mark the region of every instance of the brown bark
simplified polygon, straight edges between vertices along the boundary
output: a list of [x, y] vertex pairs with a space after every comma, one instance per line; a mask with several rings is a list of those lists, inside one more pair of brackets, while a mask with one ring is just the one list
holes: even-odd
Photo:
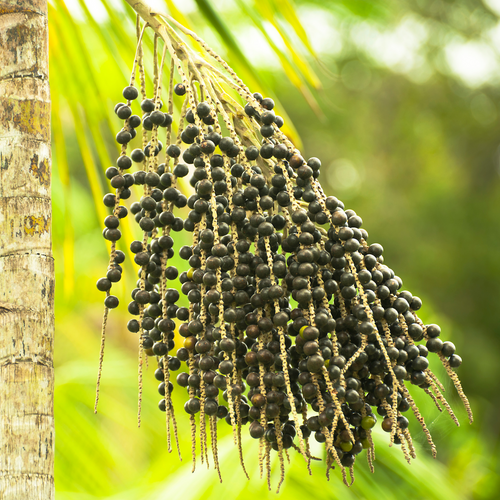
[[48, 75], [48, 45], [47, 0], [0, 0], [0, 498], [5, 500], [38, 499], [51, 500], [54, 496], [53, 464], [54, 452], [53, 385], [54, 273], [51, 243], [51, 212], [50, 189], [51, 162], [50, 151], [50, 101]]

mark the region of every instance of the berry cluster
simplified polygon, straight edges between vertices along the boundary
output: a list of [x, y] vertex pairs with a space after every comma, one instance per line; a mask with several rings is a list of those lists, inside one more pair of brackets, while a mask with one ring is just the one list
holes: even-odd
[[[227, 65], [198, 39], [232, 76], [232, 86], [247, 103], [243, 107], [227, 95], [220, 85], [221, 76], [189, 67], [187, 73], [170, 41], [165, 46], [172, 59], [167, 113], [160, 99], [162, 67], [155, 56], [154, 97], [146, 98], [141, 48], [139, 44], [139, 68], [141, 73], [142, 117], [132, 114], [131, 103], [140, 94], [132, 84], [122, 91], [127, 103], [116, 104], [115, 112], [125, 123], [115, 140], [123, 147], [115, 166], [105, 172], [116, 193], [104, 196], [104, 204], [114, 210], [105, 220], [104, 237], [113, 243], [107, 275], [96, 283], [99, 290], [106, 291], [105, 310], [118, 306], [118, 299], [109, 293], [113, 283], [120, 281], [125, 254], [114, 247], [121, 234], [118, 226], [128, 210], [119, 201], [130, 197], [132, 185], [140, 186], [144, 195], [129, 207], [144, 236], [129, 246], [140, 273], [127, 310], [135, 317], [128, 322], [128, 331], [140, 335], [140, 349], [159, 360], [155, 375], [159, 382], [160, 410], [167, 412], [168, 432], [175, 421], [171, 397], [173, 372], [179, 371], [175, 381], [188, 392], [183, 410], [190, 416], [194, 451], [198, 419], [201, 457], [208, 462], [207, 424], [217, 471], [217, 420], [224, 420], [232, 427], [242, 463], [241, 430], [246, 424], [251, 437], [260, 440], [260, 464], [269, 482], [272, 450], [278, 452], [283, 479], [286, 449], [295, 448], [310, 463], [309, 440], [324, 443], [327, 469], [339, 466], [344, 478], [364, 449], [371, 465], [375, 453], [370, 431], [380, 419], [382, 428], [390, 434], [390, 443], [399, 444], [408, 461], [415, 456], [406, 415], [410, 409], [422, 426], [434, 454], [434, 443], [407, 387], [412, 386], [424, 391], [458, 423], [442, 392], [442, 386], [429, 367], [429, 353], [434, 354], [447, 369], [472, 419], [468, 403], [453, 369], [462, 363], [451, 342], [442, 342], [438, 325], [424, 325], [417, 315], [422, 301], [402, 288], [402, 281], [384, 262], [382, 245], [369, 242], [360, 217], [334, 196], [325, 196], [318, 180], [321, 164], [319, 158], [304, 159], [281, 130], [283, 119], [274, 113], [274, 100], [250, 93]], [[174, 232], [192, 232], [192, 245], [175, 249]], [[183, 98], [176, 137], [172, 134], [174, 99]], [[168, 263], [175, 251], [188, 263], [182, 273]], [[142, 147], [127, 153], [127, 147], [142, 124]], [[195, 192], [187, 198], [179, 189], [178, 179], [187, 177]], [[165, 130], [165, 157], [160, 164], [163, 145], [157, 135]], [[173, 86], [174, 65], [183, 81]], [[175, 211], [187, 206], [190, 213], [183, 219]], [[181, 293], [187, 297], [188, 307], [177, 305]], [[125, 173], [135, 162], [139, 167], [133, 174]], [[176, 351], [176, 331], [183, 341]], [[179, 279], [180, 291], [169, 283]]]

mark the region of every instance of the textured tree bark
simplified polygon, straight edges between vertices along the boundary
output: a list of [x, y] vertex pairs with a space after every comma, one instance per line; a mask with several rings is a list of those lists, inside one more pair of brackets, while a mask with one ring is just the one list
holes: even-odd
[[50, 102], [48, 72], [48, 45], [47, 0], [0, 0], [0, 498], [5, 500], [54, 499], [53, 461], [54, 453], [53, 385], [54, 273], [51, 243], [50, 157]]

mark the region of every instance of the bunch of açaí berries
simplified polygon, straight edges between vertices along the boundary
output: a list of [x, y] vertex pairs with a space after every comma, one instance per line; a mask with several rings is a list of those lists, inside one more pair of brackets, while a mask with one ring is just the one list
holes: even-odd
[[[116, 308], [119, 299], [109, 293], [113, 283], [120, 281], [125, 254], [114, 247], [120, 236], [120, 221], [128, 211], [119, 201], [130, 197], [133, 184], [143, 189], [143, 196], [129, 207], [144, 236], [129, 246], [140, 273], [128, 310], [135, 317], [128, 322], [130, 332], [139, 333], [145, 353], [158, 359], [157, 377], [163, 412], [171, 410], [172, 373], [181, 370], [175, 381], [188, 391], [184, 409], [192, 418], [224, 420], [238, 430], [247, 423], [251, 437], [261, 440], [263, 448], [280, 451], [293, 447], [309, 457], [309, 440], [325, 443], [327, 463], [350, 468], [363, 449], [374, 451], [370, 431], [379, 419], [395, 444], [402, 444], [406, 456], [414, 456], [406, 414], [411, 407], [431, 441], [422, 418], [406, 386], [418, 387], [451, 412], [441, 392], [439, 382], [429, 368], [429, 353], [436, 353], [449, 372], [462, 363], [451, 342], [442, 342], [438, 325], [424, 325], [416, 315], [422, 301], [402, 288], [402, 281], [384, 264], [382, 245], [370, 243], [360, 217], [334, 196], [325, 196], [318, 180], [321, 163], [316, 157], [305, 160], [282, 133], [283, 119], [275, 115], [273, 100], [255, 93], [246, 105], [239, 125], [223, 137], [218, 119], [223, 115], [220, 102], [208, 99], [195, 104], [188, 101], [181, 112], [177, 140], [166, 144], [165, 162], [158, 162], [164, 145], [157, 139], [159, 130], [172, 131], [173, 115], [163, 112], [159, 99], [142, 99], [143, 116], [132, 115], [131, 102], [139, 95], [132, 85], [122, 91], [127, 103], [116, 104], [115, 112], [125, 125], [115, 138], [122, 146], [122, 155], [105, 173], [116, 192], [105, 195], [103, 203], [114, 211], [105, 220], [104, 238], [114, 243], [108, 273], [96, 283], [99, 290], [106, 291], [105, 308]], [[175, 250], [187, 263], [182, 273], [168, 263], [174, 254], [175, 232], [192, 232], [192, 244]], [[127, 145], [143, 125], [143, 147], [126, 153]], [[188, 176], [195, 193], [187, 198], [178, 186], [178, 179]], [[187, 86], [178, 83], [174, 93], [184, 97]], [[134, 173], [127, 173], [134, 163], [139, 167]], [[248, 142], [248, 134], [259, 141]], [[179, 209], [188, 215], [181, 219]], [[247, 124], [243, 135], [241, 123]]]

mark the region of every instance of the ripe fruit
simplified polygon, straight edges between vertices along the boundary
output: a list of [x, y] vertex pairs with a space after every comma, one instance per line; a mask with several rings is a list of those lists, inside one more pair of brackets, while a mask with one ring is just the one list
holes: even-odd
[[[250, 93], [236, 77], [232, 82], [246, 102], [236, 105], [199, 89], [216, 88], [217, 75], [206, 68], [203, 74], [182, 75], [189, 88], [180, 82], [168, 89], [169, 95], [186, 96], [177, 138], [167, 129], [164, 153], [157, 127], [172, 124], [172, 108], [166, 113], [156, 110], [160, 95], [141, 96], [142, 119], [134, 119], [127, 104], [116, 105], [116, 114], [128, 121], [116, 137], [123, 150], [115, 165], [105, 172], [115, 192], [107, 194], [102, 202], [114, 212], [105, 219], [104, 237], [112, 242], [108, 273], [96, 283], [99, 290], [106, 291], [105, 308], [117, 307], [119, 299], [109, 294], [113, 283], [121, 279], [124, 255], [115, 249], [121, 234], [119, 227], [126, 211], [119, 201], [130, 196], [130, 185], [142, 186], [143, 196], [129, 207], [143, 234], [129, 246], [139, 271], [137, 285], [131, 293], [129, 331], [139, 335], [141, 353], [158, 357], [155, 378], [161, 382], [159, 409], [166, 412], [169, 433], [173, 422], [170, 372], [185, 369], [176, 376], [177, 384], [187, 390], [184, 407], [194, 429], [199, 420], [202, 449], [207, 449], [208, 434], [216, 441], [217, 422], [222, 419], [232, 426], [240, 447], [240, 428], [248, 424], [250, 435], [260, 441], [262, 459], [270, 464], [272, 451], [278, 451], [281, 472], [285, 466], [283, 450], [295, 446], [307, 460], [310, 437], [325, 445], [328, 466], [337, 465], [341, 470], [354, 465], [358, 455], [367, 448], [370, 464], [373, 456], [371, 430], [381, 415], [381, 427], [390, 434], [390, 441], [400, 445], [408, 461], [414, 454], [407, 418], [402, 414], [413, 409], [435, 454], [431, 437], [410, 395], [410, 390], [423, 390], [451, 413], [429, 364], [428, 357], [438, 359], [446, 367], [472, 419], [467, 399], [453, 370], [463, 362], [451, 342], [442, 342], [438, 325], [424, 325], [416, 314], [422, 301], [403, 288], [402, 280], [384, 263], [382, 245], [370, 242], [360, 217], [334, 196], [326, 197], [318, 180], [322, 162], [314, 156], [306, 160], [281, 131], [283, 120], [275, 115], [273, 99]], [[126, 154], [127, 146], [141, 121], [145, 131], [144, 145]], [[178, 248], [171, 232], [191, 232], [192, 244]], [[187, 177], [194, 191], [188, 198], [181, 192], [180, 178]], [[188, 263], [179, 271], [170, 261], [176, 252]], [[132, 161], [141, 166], [133, 175], [122, 172], [132, 167]], [[175, 331], [184, 340], [175, 352]], [[135, 93], [127, 86], [122, 93], [127, 100]], [[186, 44], [186, 58], [192, 57]]]

